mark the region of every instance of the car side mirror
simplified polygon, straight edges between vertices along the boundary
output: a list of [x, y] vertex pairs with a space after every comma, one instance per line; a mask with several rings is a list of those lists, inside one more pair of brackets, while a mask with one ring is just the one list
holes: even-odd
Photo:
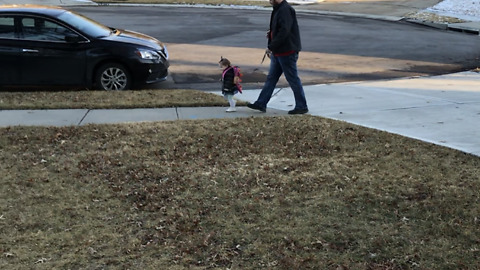
[[77, 35], [66, 35], [65, 37], [65, 41], [68, 43], [78, 43], [82, 41], [84, 41], [84, 40], [81, 36]]

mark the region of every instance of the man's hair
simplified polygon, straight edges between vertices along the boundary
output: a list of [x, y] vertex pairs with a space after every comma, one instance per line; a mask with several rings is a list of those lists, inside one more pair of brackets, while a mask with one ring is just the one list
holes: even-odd
[[220, 59], [219, 64], [223, 65], [224, 66], [230, 66], [231, 64], [231, 63], [227, 58], [223, 58], [223, 56], [221, 56], [221, 61]]

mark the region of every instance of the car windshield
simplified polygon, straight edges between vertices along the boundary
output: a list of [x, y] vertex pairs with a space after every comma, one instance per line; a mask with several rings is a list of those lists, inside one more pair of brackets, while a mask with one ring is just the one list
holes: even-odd
[[65, 12], [58, 16], [59, 19], [69, 24], [77, 29], [82, 32], [92, 37], [96, 37], [96, 38], [109, 36], [113, 31], [109, 28], [93, 20], [76, 13], [70, 12]]

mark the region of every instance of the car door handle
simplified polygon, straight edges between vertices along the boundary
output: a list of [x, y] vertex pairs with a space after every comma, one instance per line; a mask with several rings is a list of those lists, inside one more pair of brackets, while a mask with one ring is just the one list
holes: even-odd
[[33, 49], [23, 49], [22, 51], [26, 53], [37, 53], [40, 51]]

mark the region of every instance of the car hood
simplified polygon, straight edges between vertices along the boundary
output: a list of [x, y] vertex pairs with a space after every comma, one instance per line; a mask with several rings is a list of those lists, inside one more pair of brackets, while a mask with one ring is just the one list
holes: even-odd
[[113, 34], [103, 39], [119, 42], [134, 44], [142, 46], [149, 47], [156, 50], [161, 50], [164, 48], [164, 44], [160, 41], [150, 36], [140, 33], [128, 30], [116, 29]]

